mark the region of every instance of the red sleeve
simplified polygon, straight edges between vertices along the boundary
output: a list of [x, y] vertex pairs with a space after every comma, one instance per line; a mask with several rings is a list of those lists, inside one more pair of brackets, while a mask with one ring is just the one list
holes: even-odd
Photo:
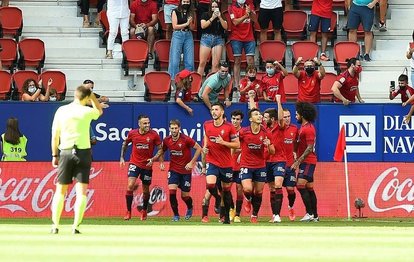
[[235, 128], [231, 123], [230, 125], [230, 135], [231, 141], [232, 141], [238, 137], [238, 133]]
[[159, 135], [154, 131], [154, 137], [153, 141], [154, 139], [154, 144], [158, 146], [159, 145], [161, 144], [161, 139]]
[[126, 145], [127, 145], [132, 142], [132, 137], [131, 136], [133, 132], [132, 128], [128, 133], [127, 138], [125, 140]]
[[313, 146], [315, 143], [316, 136], [315, 133], [315, 129], [313, 128], [309, 128], [308, 130], [307, 128], [306, 137], [306, 144], [308, 145], [312, 144]]
[[300, 71], [299, 74], [298, 80], [300, 80], [304, 78], [305, 74], [305, 72], [304, 71]]
[[154, 1], [152, 1], [151, 4], [150, 9], [151, 7], [151, 13], [152, 15], [157, 14], [158, 14], [158, 12], [157, 3]]
[[342, 85], [345, 83], [346, 79], [346, 78], [343, 74], [339, 74], [341, 75], [338, 75], [336, 81], [337, 81]]
[[130, 7], [130, 11], [132, 14], [136, 14], [137, 12], [137, 6], [136, 1], [135, 1], [131, 3]]
[[163, 141], [163, 145], [162, 148], [164, 152], [166, 152], [168, 148], [167, 145], [167, 140], [166, 137]]
[[192, 148], [195, 146], [196, 142], [195, 140], [187, 136], [186, 139], [186, 141], [187, 145], [188, 145]]

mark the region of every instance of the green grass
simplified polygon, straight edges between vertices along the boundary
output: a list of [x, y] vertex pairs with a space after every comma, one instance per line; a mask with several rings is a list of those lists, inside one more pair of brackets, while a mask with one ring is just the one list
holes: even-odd
[[280, 224], [269, 224], [264, 219], [258, 224], [245, 223], [228, 225], [221, 225], [214, 220], [207, 224], [201, 224], [199, 218], [193, 218], [189, 221], [171, 222], [169, 218], [151, 218], [143, 222], [136, 218], [130, 221], [123, 221], [119, 219], [96, 219], [86, 218], [81, 228], [82, 235], [71, 235], [71, 219], [63, 219], [59, 235], [49, 235], [50, 219], [0, 219], [0, 261], [228, 261], [364, 261], [412, 261], [414, 246], [414, 222], [406, 219], [372, 220], [349, 221], [337, 219], [325, 219], [318, 223], [305, 223], [284, 221]]

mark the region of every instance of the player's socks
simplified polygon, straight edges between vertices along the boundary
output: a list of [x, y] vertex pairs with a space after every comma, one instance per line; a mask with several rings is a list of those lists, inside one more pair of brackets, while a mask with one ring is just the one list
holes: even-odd
[[238, 196], [236, 202], [236, 216], [240, 216], [240, 214], [243, 202], [243, 196]]
[[312, 209], [310, 196], [309, 191], [305, 188], [304, 184], [303, 186], [299, 186], [299, 184], [297, 187], [299, 192], [300, 192], [302, 198], [306, 211], [308, 214], [312, 214]]
[[309, 193], [311, 202], [312, 211], [315, 218], [318, 218], [317, 207], [317, 198], [313, 188], [309, 188], [311, 189], [307, 189]]
[[206, 199], [204, 198], [203, 197], [202, 210], [202, 217], [204, 217], [208, 216], [209, 202], [210, 201]]
[[131, 208], [133, 200], [133, 191], [131, 191], [127, 190], [126, 193], [125, 197], [126, 199], [127, 210], [130, 212], [131, 212]]
[[86, 208], [87, 200], [87, 196], [85, 195], [83, 195], [79, 197], [76, 197], [76, 199], [74, 207], [74, 220], [73, 227], [74, 231], [75, 229], [77, 230], [83, 219], [84, 213]]
[[63, 209], [64, 199], [64, 194], [61, 194], [57, 192], [54, 195], [52, 202], [52, 220], [54, 225], [53, 226], [54, 228], [58, 228], [59, 226], [61, 214]]
[[231, 187], [224, 187], [223, 189], [224, 209], [225, 223], [228, 222], [230, 223], [230, 220], [229, 213], [232, 200], [231, 191]]
[[187, 207], [187, 209], [192, 209], [193, 207], [193, 201], [191, 197], [189, 196], [184, 196], [186, 197], [182, 197], [182, 199], [185, 203]]
[[243, 191], [243, 193], [247, 201], [252, 201], [252, 192]]
[[257, 216], [261, 206], [262, 200], [262, 194], [254, 194], [252, 198], [252, 203], [253, 209], [252, 214], [253, 216]]
[[148, 205], [150, 194], [148, 193], [143, 193], [143, 210], [147, 211]]
[[275, 212], [277, 212], [273, 214], [280, 215], [283, 199], [283, 192], [282, 188], [276, 188], [275, 193]]
[[272, 214], [277, 214], [276, 211], [276, 200], [275, 195], [277, 194], [273, 191], [271, 191], [270, 194], [270, 202], [271, 206]]
[[233, 209], [235, 208], [235, 205], [232, 194], [231, 193], [230, 191], [230, 208]]
[[293, 207], [295, 202], [296, 196], [296, 194], [294, 190], [287, 190], [288, 196], [289, 206], [292, 207]]
[[220, 219], [224, 217], [225, 215], [225, 209], [224, 205], [222, 206], [220, 206], [220, 208], [219, 215]]
[[178, 202], [176, 196], [176, 194], [177, 190], [175, 189], [170, 189], [169, 192], [170, 203], [174, 216], [179, 216], [178, 209]]

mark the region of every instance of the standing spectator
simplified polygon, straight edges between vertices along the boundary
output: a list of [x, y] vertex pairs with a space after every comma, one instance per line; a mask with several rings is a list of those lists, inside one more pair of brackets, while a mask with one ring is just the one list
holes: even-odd
[[226, 107], [230, 107], [231, 103], [229, 96], [230, 96], [231, 81], [231, 77], [228, 70], [228, 63], [222, 62], [220, 66], [220, 70], [209, 77], [205, 80], [203, 84], [198, 93], [199, 100], [203, 101], [210, 111], [212, 103], [217, 103], [220, 92], [224, 89], [224, 93], [225, 103]]
[[183, 54], [184, 64], [185, 69], [190, 71], [194, 71], [194, 43], [192, 33], [189, 28], [194, 26], [194, 22], [193, 18], [194, 16], [190, 0], [181, 0], [181, 1], [178, 7], [172, 11], [172, 24], [174, 31], [172, 36], [170, 52], [169, 53], [169, 59], [168, 72], [170, 75], [172, 80], [174, 79], [176, 74], [179, 72], [179, 68], [181, 59], [181, 54]]
[[177, 104], [183, 108], [192, 116], [193, 116], [193, 109], [189, 106], [184, 103], [193, 101], [192, 94], [191, 86], [192, 82], [191, 72], [189, 70], [185, 69], [184, 69], [176, 75], [175, 80], [176, 91], [175, 96], [175, 100]]
[[267, 33], [269, 26], [271, 20], [274, 32], [274, 40], [282, 40], [281, 34], [281, 30], [283, 22], [283, 9], [281, 0], [261, 0], [260, 5], [258, 20], [260, 27], [260, 42], [267, 40]]
[[314, 221], [318, 223], [319, 219], [317, 209], [317, 198], [314, 189], [314, 173], [317, 161], [317, 157], [315, 153], [316, 131], [313, 123], [316, 118], [316, 110], [314, 105], [306, 102], [298, 102], [296, 105], [296, 119], [301, 125], [298, 138], [297, 155], [298, 157], [292, 165], [292, 169], [298, 170], [297, 183], [297, 188], [301, 195], [307, 214], [299, 221], [306, 222]]
[[[148, 56], [151, 61], [153, 58], [153, 49], [155, 38], [155, 30], [154, 26], [158, 23], [158, 14], [157, 3], [152, 0], [135, 0], [130, 6], [130, 12], [131, 10], [130, 19], [130, 39], [140, 38], [148, 40], [149, 50]], [[143, 32], [143, 35], [138, 33], [139, 31]]]
[[[83, 26], [84, 28], [88, 28], [90, 26], [89, 13], [90, 4], [90, 0], [81, 0], [80, 2], [79, 0], [81, 11], [82, 16], [83, 14]], [[97, 15], [95, 21], [94, 26], [99, 27], [100, 25], [100, 13], [103, 9], [104, 4], [105, 6], [106, 0], [98, 0], [97, 3]]]
[[[74, 206], [74, 222], [72, 228], [72, 234], [80, 234], [79, 227], [82, 221], [87, 204], [87, 191], [92, 160], [89, 129], [91, 120], [97, 120], [103, 113], [102, 108], [91, 90], [85, 86], [81, 85], [76, 90], [74, 96], [74, 101], [70, 104], [59, 107], [55, 114], [52, 126], [52, 137], [51, 141], [52, 157], [52, 167], [58, 167], [58, 171], [56, 189], [52, 202], [52, 219], [53, 223], [51, 231], [52, 234], [58, 234], [60, 219], [68, 186], [76, 179], [76, 200]], [[92, 108], [85, 105], [88, 100], [92, 101]]]
[[[207, 61], [211, 53], [212, 59], [212, 72], [217, 72], [219, 68], [219, 63], [222, 55], [223, 47], [225, 43], [224, 41], [225, 31], [228, 27], [227, 22], [222, 15], [219, 6], [219, 1], [215, 0], [212, 0], [207, 12], [203, 12], [200, 22], [202, 32], [200, 44], [199, 60], [200, 60], [199, 66], [197, 71], [202, 77], [204, 74], [205, 68]], [[200, 8], [201, 2], [198, 7]]]
[[407, 102], [414, 94], [414, 90], [412, 87], [408, 86], [408, 76], [404, 74], [401, 74], [398, 79], [398, 88], [399, 89], [395, 90], [395, 86], [390, 86], [390, 90], [389, 99], [392, 100], [397, 96], [400, 94], [401, 96], [401, 101], [403, 104]]
[[411, 85], [414, 86], [414, 58], [413, 54], [414, 50], [414, 29], [412, 35], [413, 42], [410, 42], [407, 49], [406, 56], [407, 59], [410, 59], [411, 75]]
[[118, 33], [118, 28], [120, 28], [121, 34], [122, 42], [128, 41], [128, 33], [130, 12], [128, 2], [128, 0], [108, 0], [107, 9], [107, 13], [109, 24], [109, 34], [107, 44], [107, 50], [106, 59], [113, 59], [113, 54], [112, 52], [114, 47], [115, 39]]
[[[197, 2], [196, 7], [197, 25], [197, 39], [201, 39], [203, 29], [201, 25], [201, 21], [203, 14], [209, 12], [212, 2], [212, 0], [198, 0], [193, 2]], [[218, 2], [217, 0], [216, 2]]]
[[263, 95], [264, 101], [272, 102], [276, 102], [276, 96], [277, 94], [281, 95], [281, 101], [282, 103], [286, 102], [286, 98], [283, 79], [288, 75], [288, 71], [277, 61], [271, 62], [273, 61], [266, 61], [266, 75], [262, 77], [263, 87]]
[[380, 32], [384, 32], [387, 31], [386, 22], [386, 18], [388, 6], [388, 0], [378, 0], [380, 1], [379, 10], [379, 30]]
[[38, 84], [34, 79], [27, 79], [23, 84], [23, 88], [22, 86], [23, 92], [22, 97], [22, 101], [33, 101], [31, 102], [38, 101], [49, 101], [50, 91], [51, 85], [54, 81], [50, 78], [48, 81], [47, 87], [44, 95], [43, 92], [42, 87], [42, 83], [41, 79]]
[[328, 39], [328, 34], [331, 28], [330, 28], [332, 12], [332, 8], [333, 0], [313, 0], [309, 24], [310, 37], [310, 41], [317, 43], [317, 34], [320, 25], [322, 34], [321, 39], [321, 50], [320, 61], [329, 61], [329, 57], [327, 56], [326, 51]]
[[253, 33], [253, 22], [257, 22], [256, 15], [252, 4], [247, 4], [245, 0], [238, 0], [233, 3], [229, 10], [230, 17], [233, 24], [231, 33], [230, 38], [232, 49], [235, 61], [234, 64], [233, 77], [234, 75], [234, 86], [238, 87], [240, 79], [240, 68], [242, 51], [244, 50], [246, 55], [247, 60], [247, 64], [254, 64], [255, 46], [255, 41]]
[[239, 102], [243, 102], [244, 103], [248, 102], [249, 98], [248, 94], [251, 89], [255, 94], [254, 99], [255, 103], [258, 103], [259, 99], [259, 97], [262, 93], [263, 85], [262, 81], [256, 78], [256, 75], [257, 71], [254, 65], [249, 65], [246, 70], [247, 73], [245, 78], [241, 79], [239, 87], [240, 93], [240, 97]]
[[[312, 60], [307, 60], [304, 64], [304, 70], [300, 71], [299, 66], [303, 59], [302, 57], [299, 57], [295, 64], [293, 68], [293, 73], [298, 80], [298, 98], [297, 100], [301, 102], [318, 103], [320, 102], [320, 84], [325, 75], [325, 70], [322, 64], [316, 57]], [[319, 66], [319, 70], [316, 70], [315, 66]]]
[[335, 97], [334, 102], [342, 102], [346, 107], [350, 102], [355, 103], [355, 96], [360, 103], [364, 103], [360, 95], [359, 89], [358, 84], [359, 86], [359, 76], [362, 70], [360, 61], [355, 58], [347, 59], [347, 69], [338, 76], [332, 87], [332, 90]]
[[172, 37], [173, 28], [172, 23], [172, 11], [178, 7], [180, 2], [180, 0], [165, 0], [164, 9], [164, 19], [167, 27], [166, 32], [166, 39], [170, 40]]
[[2, 154], [1, 161], [26, 161], [25, 157], [27, 156], [26, 149], [27, 142], [27, 138], [20, 132], [19, 128], [18, 119], [11, 116], [7, 121], [6, 126], [6, 131], [1, 136], [0, 151]]
[[363, 27], [364, 31], [364, 38], [365, 54], [363, 55], [363, 59], [368, 62], [371, 61], [370, 54], [369, 56], [372, 46], [373, 40], [373, 36], [372, 29], [374, 18], [374, 8], [376, 4], [379, 0], [353, 0], [350, 10], [348, 15], [349, 41], [357, 42], [357, 30], [360, 23], [362, 22]]

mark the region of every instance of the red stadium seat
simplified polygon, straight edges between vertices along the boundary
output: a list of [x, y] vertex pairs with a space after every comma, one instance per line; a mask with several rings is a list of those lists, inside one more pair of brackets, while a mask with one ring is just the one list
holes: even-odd
[[345, 0], [333, 0], [333, 9], [336, 10], [343, 10], [346, 15], [347, 12], [345, 4]]
[[[328, 38], [329, 38], [331, 42], [331, 46], [334, 46], [335, 41], [337, 38], [337, 27], [338, 27], [337, 23], [338, 19], [338, 15], [336, 12], [332, 12], [331, 19], [330, 30], [328, 33]], [[317, 36], [320, 37], [321, 35], [321, 26], [319, 26], [318, 31], [318, 32]]]
[[11, 96], [11, 81], [11, 76], [9, 72], [2, 70], [0, 72], [0, 100], [9, 100]]
[[294, 65], [296, 61], [299, 57], [303, 58], [302, 66], [306, 60], [311, 59], [318, 56], [319, 47], [316, 43], [309, 41], [298, 41], [292, 44], [292, 65]]
[[[103, 45], [106, 45], [109, 33], [109, 23], [106, 10], [102, 10], [100, 14], [100, 21], [103, 31], [102, 31], [99, 33], [102, 40]], [[118, 28], [118, 33], [116, 37], [117, 39], [121, 39], [120, 28]]]
[[286, 97], [287, 100], [290, 101], [295, 101], [297, 100], [298, 92], [298, 79], [291, 73], [289, 73], [283, 80]]
[[23, 25], [22, 12], [19, 8], [9, 6], [11, 7], [1, 7], [0, 10], [0, 38], [3, 38], [5, 36], [10, 36], [12, 37], [18, 42], [22, 32]]
[[358, 57], [360, 52], [360, 47], [358, 43], [347, 41], [343, 41], [341, 42], [337, 42], [334, 47], [334, 67], [338, 74], [343, 70], [346, 69], [346, 59]]
[[132, 67], [141, 70], [143, 76], [145, 73], [146, 66], [147, 68], [149, 47], [147, 42], [145, 40], [137, 39], [130, 39], [122, 43], [122, 50], [123, 56], [122, 67], [124, 70], [124, 75], [127, 76], [129, 75], [129, 71]]
[[166, 37], [167, 26], [165, 22], [164, 12], [163, 10], [159, 10], [158, 13], [159, 29], [160, 39], [165, 39]]
[[159, 101], [168, 102], [170, 98], [171, 94], [171, 79], [170, 75], [166, 72], [159, 72], [153, 71], [155, 72], [149, 72], [145, 74], [144, 78], [145, 92], [144, 97], [145, 101], [149, 102], [154, 101]]
[[19, 42], [18, 47], [20, 57], [18, 62], [18, 66], [20, 70], [24, 70], [28, 67], [35, 67], [39, 75], [44, 65], [45, 57], [45, 46], [43, 41], [39, 39], [31, 38], [26, 38]]
[[37, 82], [38, 80], [38, 75], [36, 72], [32, 71], [26, 71], [22, 70], [16, 72], [12, 75], [12, 79], [14, 90], [15, 90], [13, 100], [17, 100], [20, 101], [23, 93], [23, 86], [24, 82], [28, 79], [32, 79]]
[[[228, 43], [227, 41], [226, 46], [226, 50], [227, 60], [229, 63], [229, 71], [231, 71], [234, 67], [234, 57], [232, 47], [229, 41]], [[244, 50], [244, 48], [241, 57], [241, 63], [240, 68], [241, 70], [245, 70], [247, 66], [247, 59]]]
[[306, 26], [307, 22], [307, 16], [306, 12], [298, 10], [287, 10], [289, 11], [284, 11], [283, 24], [283, 34], [282, 36], [285, 42], [289, 40], [294, 39], [305, 40], [307, 37], [307, 30]]
[[266, 40], [268, 41], [263, 41], [259, 46], [260, 58], [260, 63], [262, 66], [264, 69], [263, 62], [270, 60], [273, 61], [277, 61], [282, 64], [284, 65], [285, 63], [285, 56], [286, 46], [284, 42], [276, 40]]
[[53, 81], [51, 87], [57, 90], [57, 101], [61, 101], [65, 99], [67, 87], [66, 82], [66, 77], [64, 73], [60, 71], [45, 71], [38, 77], [42, 80], [42, 84], [45, 89], [47, 84], [50, 77]]
[[297, 1], [300, 8], [302, 9], [306, 7], [306, 8], [310, 8], [312, 6], [313, 0], [299, 0]]
[[166, 39], [162, 40], [159, 40], [155, 42], [154, 47], [154, 69], [158, 71], [159, 71], [164, 68], [168, 68], [169, 58], [169, 52], [171, 44], [171, 40], [167, 40]]
[[1, 45], [2, 49], [0, 52], [0, 56], [2, 67], [7, 67], [9, 70], [12, 74], [14, 70], [17, 65], [17, 44], [15, 40], [11, 39], [2, 39], [4, 38], [0, 39], [0, 47]]
[[195, 72], [193, 72], [192, 71], [191, 76], [193, 80], [191, 84], [191, 92], [194, 97], [197, 94], [201, 87], [202, 83], [202, 77], [199, 73]]
[[329, 72], [327, 72], [321, 82], [320, 98], [322, 102], [323, 101], [332, 102], [333, 100], [333, 93], [331, 89], [334, 82], [336, 81], [337, 75], [333, 73]]

